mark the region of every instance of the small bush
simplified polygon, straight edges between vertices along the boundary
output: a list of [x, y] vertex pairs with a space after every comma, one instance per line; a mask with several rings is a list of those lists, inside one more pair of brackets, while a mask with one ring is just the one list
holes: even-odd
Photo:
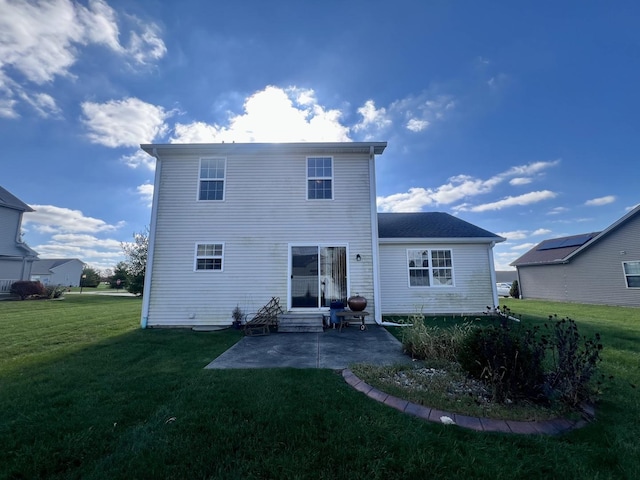
[[509, 293], [511, 298], [519, 299], [520, 297], [519, 285], [517, 280], [514, 280], [510, 289]]
[[544, 381], [543, 363], [545, 355], [545, 346], [537, 337], [537, 330], [531, 330], [513, 329], [507, 322], [501, 325], [478, 328], [472, 331], [463, 341], [458, 355], [458, 360], [461, 366], [473, 376], [483, 381], [491, 388], [493, 401], [504, 402], [509, 399], [524, 398], [536, 400], [541, 398], [543, 381]]
[[22, 301], [29, 297], [34, 296], [41, 296], [46, 295], [45, 287], [41, 282], [37, 281], [16, 281], [11, 285], [10, 292], [12, 294], [19, 296]]
[[[546, 386], [547, 394], [570, 406], [576, 406], [585, 401], [591, 400], [590, 384], [596, 372], [598, 364], [601, 360], [600, 353], [603, 347], [600, 341], [600, 335], [596, 333], [594, 339], [588, 339], [579, 335], [577, 324], [569, 318], [564, 318], [547, 327], [552, 330], [551, 341], [553, 364], [552, 369], [547, 376]], [[555, 318], [550, 316], [550, 321]]]
[[62, 297], [66, 291], [66, 287], [61, 286], [57, 285], [59, 286], [46, 286], [45, 289], [45, 296], [50, 299], [56, 299]]

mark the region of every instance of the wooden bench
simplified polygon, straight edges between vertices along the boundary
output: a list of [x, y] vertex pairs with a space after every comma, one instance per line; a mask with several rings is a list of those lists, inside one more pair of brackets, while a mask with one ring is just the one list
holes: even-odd
[[244, 331], [245, 335], [269, 335], [272, 327], [277, 327], [278, 323], [278, 315], [284, 313], [279, 303], [279, 297], [272, 297], [272, 299], [255, 314], [251, 320], [247, 321], [244, 326]]

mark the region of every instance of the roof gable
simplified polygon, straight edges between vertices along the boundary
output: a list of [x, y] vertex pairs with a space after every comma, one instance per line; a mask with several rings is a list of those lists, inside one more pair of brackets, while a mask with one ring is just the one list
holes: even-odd
[[23, 202], [8, 191], [0, 186], [0, 206], [17, 210], [24, 212], [32, 212], [34, 211], [30, 206]]
[[414, 213], [378, 213], [378, 238], [408, 239], [406, 238], [471, 239], [500, 242], [506, 239], [444, 212], [416, 212]]

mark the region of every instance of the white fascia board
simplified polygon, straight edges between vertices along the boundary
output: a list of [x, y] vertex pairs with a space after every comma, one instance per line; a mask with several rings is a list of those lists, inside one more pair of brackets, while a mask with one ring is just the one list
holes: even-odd
[[141, 144], [140, 148], [150, 155], [155, 156], [154, 153], [161, 156], [176, 154], [199, 155], [245, 153], [266, 153], [270, 152], [279, 153], [333, 154], [346, 153], [369, 154], [372, 148], [375, 154], [382, 154], [387, 146], [387, 142], [300, 142], [298, 143], [210, 143], [172, 144]]
[[431, 237], [427, 238], [423, 237], [417, 237], [413, 238], [379, 238], [379, 244], [413, 244], [417, 243], [430, 244], [488, 244], [505, 241], [505, 239], [501, 237], [477, 237], [467, 238], [445, 237], [439, 238]]

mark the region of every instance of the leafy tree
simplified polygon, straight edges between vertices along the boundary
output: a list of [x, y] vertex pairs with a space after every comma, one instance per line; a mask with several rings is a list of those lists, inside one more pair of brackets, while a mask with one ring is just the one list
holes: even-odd
[[128, 279], [127, 264], [124, 262], [119, 262], [116, 266], [112, 274], [109, 279], [110, 287], [116, 289], [125, 288], [128, 284]]
[[80, 281], [80, 287], [92, 287], [94, 288], [98, 286], [100, 282], [100, 273], [95, 269], [91, 267], [85, 266], [82, 272], [82, 275]]
[[128, 291], [140, 296], [143, 292], [144, 279], [146, 268], [148, 248], [148, 228], [143, 232], [133, 234], [134, 241], [127, 243], [122, 241], [121, 245], [126, 258], [126, 269], [128, 276]]

